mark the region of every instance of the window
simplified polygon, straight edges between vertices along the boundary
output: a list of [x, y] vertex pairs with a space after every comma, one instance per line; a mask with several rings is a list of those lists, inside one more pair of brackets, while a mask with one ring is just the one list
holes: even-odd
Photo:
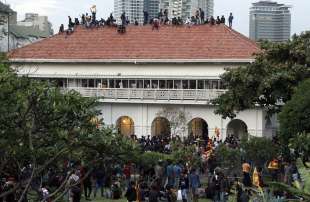
[[182, 83], [183, 89], [189, 89], [189, 81], [187, 80], [183, 80]]
[[167, 80], [167, 88], [169, 89], [173, 89], [173, 80]]
[[160, 80], [159, 83], [159, 88], [162, 89], [166, 89], [167, 88], [166, 85], [166, 80]]
[[204, 80], [198, 80], [198, 87], [196, 88], [200, 89], [204, 89]]
[[196, 80], [190, 80], [189, 83], [189, 88], [192, 89], [196, 89]]
[[181, 80], [175, 80], [174, 83], [174, 89], [181, 89], [182, 88], [181, 84]]
[[93, 88], [95, 87], [95, 80], [93, 79], [89, 79], [88, 82], [88, 87]]
[[158, 87], [158, 82], [160, 81], [156, 80], [152, 80], [152, 88], [157, 89]]
[[109, 79], [109, 86], [107, 87], [111, 88], [115, 88], [115, 83], [114, 79]]
[[137, 85], [136, 80], [129, 80], [129, 88], [137, 88]]
[[82, 79], [81, 82], [81, 86], [85, 88], [89, 87], [88, 86], [88, 80], [86, 79]]

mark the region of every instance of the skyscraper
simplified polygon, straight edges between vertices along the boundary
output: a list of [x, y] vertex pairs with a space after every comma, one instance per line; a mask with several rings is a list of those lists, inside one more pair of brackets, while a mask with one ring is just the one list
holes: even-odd
[[205, 16], [206, 18], [212, 16], [214, 11], [214, 0], [160, 0], [160, 5], [159, 7], [164, 10], [168, 8], [169, 14], [170, 19], [174, 16], [180, 17], [184, 20], [185, 20], [189, 17], [194, 16], [196, 11], [200, 8], [205, 12]]
[[144, 15], [143, 16], [143, 11], [147, 11], [149, 14], [149, 19], [151, 19], [158, 15], [159, 9], [159, 0], [114, 0], [114, 15], [118, 23], [119, 21], [120, 23], [120, 17], [123, 12], [125, 12], [128, 17], [129, 21], [133, 24], [136, 19], [141, 25], [143, 23]]
[[284, 4], [278, 4], [277, 2], [269, 1], [260, 1], [256, 3], [253, 3], [250, 9], [250, 38], [253, 40], [261, 40], [259, 39], [268, 40], [274, 42], [282, 42], [287, 40], [290, 38], [291, 30], [291, 17], [290, 8], [292, 7]]

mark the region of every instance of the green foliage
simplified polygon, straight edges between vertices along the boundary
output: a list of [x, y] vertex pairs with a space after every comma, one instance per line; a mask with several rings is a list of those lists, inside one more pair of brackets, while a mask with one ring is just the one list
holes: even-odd
[[306, 79], [297, 87], [290, 101], [288, 101], [279, 115], [280, 127], [280, 139], [283, 145], [288, 145], [290, 148], [295, 150], [297, 154], [301, 155], [305, 157], [309, 157], [310, 155], [310, 94], [310, 79]]
[[234, 174], [240, 173], [242, 164], [241, 159], [242, 158], [240, 150], [238, 149], [231, 148], [225, 145], [226, 144], [221, 144], [215, 151], [216, 160], [216, 164], [223, 169], [226, 173], [226, 174], [231, 176]]
[[267, 162], [271, 160], [278, 155], [279, 151], [279, 147], [273, 143], [270, 139], [265, 138], [251, 137], [249, 141], [243, 141], [241, 144], [242, 154], [244, 159], [250, 161], [251, 161], [257, 166], [262, 166]]
[[18, 77], [7, 65], [0, 62], [0, 171], [0, 175], [12, 175], [19, 179], [22, 177], [21, 169], [27, 165], [32, 164], [33, 168], [33, 178], [26, 179], [30, 182], [36, 177], [44, 175], [48, 167], [54, 167], [57, 169], [61, 169], [65, 160], [73, 160], [80, 161], [92, 168], [98, 163], [102, 163], [113, 160], [119, 162], [124, 162], [130, 160], [135, 160], [140, 151], [139, 146], [127, 138], [116, 133], [115, 130], [104, 127], [97, 127], [97, 123], [92, 122], [93, 118], [99, 115], [97, 108], [98, 104], [96, 100], [83, 97], [75, 91], [63, 92], [49, 83], [24, 77]]
[[256, 61], [244, 67], [240, 67], [235, 69], [229, 69], [220, 77], [226, 85], [228, 91], [218, 98], [214, 100], [214, 104], [216, 104], [217, 108], [215, 112], [222, 115], [225, 118], [234, 118], [237, 112], [244, 110], [253, 108], [258, 105], [264, 108], [269, 115], [280, 112], [283, 104], [290, 100], [296, 86], [302, 81], [310, 77], [310, 32], [307, 32], [295, 37], [292, 40], [286, 43], [262, 43], [262, 52], [256, 56]]
[[296, 91], [289, 102], [287, 102], [282, 111], [279, 115], [280, 127], [281, 134], [285, 136], [285, 138], [289, 138], [303, 132], [310, 133], [310, 79], [307, 79], [300, 84], [296, 90]]
[[169, 155], [172, 157], [170, 157], [175, 163], [180, 162], [184, 164], [186, 163], [190, 163], [188, 164], [191, 165], [196, 168], [200, 167], [202, 163], [202, 159], [200, 157], [197, 153], [194, 145], [185, 145], [181, 143], [177, 142], [175, 142], [172, 146], [172, 153]]
[[164, 162], [170, 159], [170, 157], [169, 155], [156, 152], [146, 152], [141, 155], [140, 156], [139, 161], [139, 165], [143, 166], [145, 168], [149, 169], [154, 167], [159, 161], [163, 161]]

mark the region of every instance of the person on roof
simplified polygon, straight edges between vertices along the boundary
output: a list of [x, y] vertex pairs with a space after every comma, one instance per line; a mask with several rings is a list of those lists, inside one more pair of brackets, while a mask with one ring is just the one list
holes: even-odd
[[149, 15], [147, 11], [143, 11], [144, 17], [144, 21], [143, 25], [149, 24], [148, 23], [148, 19]]
[[167, 24], [169, 22], [168, 13], [168, 9], [165, 9], [164, 12], [164, 24]]
[[215, 25], [215, 20], [213, 16], [211, 16], [210, 19], [210, 23], [211, 25]]
[[185, 22], [185, 23], [189, 29], [192, 25], [192, 22], [190, 17], [188, 17]]
[[121, 22], [122, 26], [125, 26], [126, 24], [126, 17], [125, 12], [123, 12], [120, 18], [121, 18]]
[[64, 31], [64, 25], [62, 23], [59, 28], [59, 34], [63, 33]]
[[138, 18], [135, 18], [134, 25], [137, 26], [139, 25], [139, 23], [137, 19]]
[[164, 17], [163, 11], [161, 8], [158, 14], [158, 18], [160, 21], [160, 23], [163, 23], [164, 19], [163, 17]]
[[197, 21], [196, 20], [197, 24], [200, 24], [200, 10], [196, 10], [196, 12], [195, 16]]
[[223, 14], [221, 18], [221, 23], [224, 24], [225, 24], [226, 20]]
[[93, 25], [96, 24], [96, 14], [97, 10], [96, 9], [96, 5], [93, 5], [90, 9], [90, 10], [92, 14], [92, 22], [91, 22]]
[[81, 24], [84, 25], [86, 24], [86, 21], [85, 16], [86, 15], [82, 14], [81, 19]]
[[205, 15], [204, 11], [200, 8], [199, 7], [200, 14], [200, 18], [201, 24], [204, 24], [205, 20]]
[[158, 18], [154, 18], [153, 21], [153, 25], [152, 30], [157, 29], [155, 30], [159, 30], [159, 19]]
[[229, 22], [229, 27], [232, 28], [233, 20], [234, 18], [232, 13], [231, 12], [228, 20]]
[[221, 24], [221, 20], [219, 16], [217, 16], [216, 23], [217, 25]]

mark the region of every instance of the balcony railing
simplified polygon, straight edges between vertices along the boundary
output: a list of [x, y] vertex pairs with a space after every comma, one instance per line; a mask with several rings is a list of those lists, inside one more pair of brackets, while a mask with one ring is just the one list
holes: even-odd
[[138, 100], [136, 99], [143, 100], [189, 100], [206, 101], [210, 101], [216, 98], [225, 92], [225, 90], [211, 89], [149, 89], [127, 88], [115, 88], [111, 89], [107, 88], [87, 88], [78, 87], [74, 88], [65, 88], [65, 90], [74, 90], [78, 92], [85, 97], [101, 97], [104, 99], [112, 99], [119, 100], [123, 99], [132, 100]]

